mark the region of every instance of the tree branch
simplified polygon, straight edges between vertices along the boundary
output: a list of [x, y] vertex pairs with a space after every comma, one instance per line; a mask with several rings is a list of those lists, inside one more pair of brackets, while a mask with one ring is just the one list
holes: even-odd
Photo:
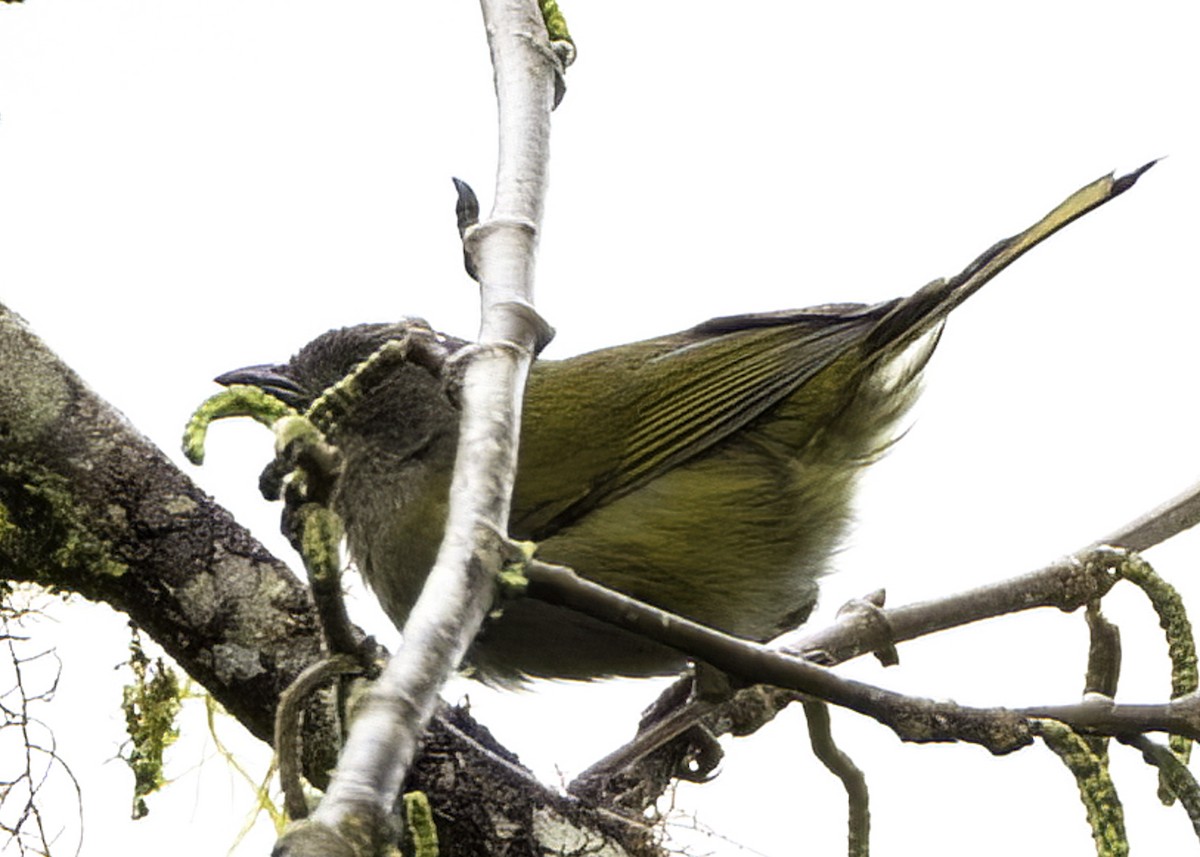
[[1200, 481], [1183, 492], [1100, 539], [1091, 546], [1107, 545], [1126, 548], [1133, 551], [1142, 552], [1173, 537], [1200, 523]]
[[[1102, 547], [1111, 544], [1146, 549], [1200, 522], [1200, 484], [1080, 551], [1038, 571], [942, 598], [885, 610], [863, 602], [859, 609], [843, 610], [835, 624], [809, 633], [792, 632], [772, 642], [769, 647], [830, 666], [871, 652], [890, 652], [896, 643], [986, 619], [1037, 607], [1051, 607], [1070, 612], [1103, 596], [1118, 579], [1110, 569], [1123, 553]], [[643, 730], [630, 742], [597, 761], [570, 785], [570, 793], [595, 797], [606, 790], [612, 796], [630, 784], [661, 781], [659, 761], [647, 757], [679, 756], [687, 751], [663, 746], [701, 722], [707, 722], [718, 735], [732, 724], [725, 711], [741, 697], [754, 696], [753, 710], [762, 712], [761, 726], [792, 699], [792, 690], [804, 690], [804, 680], [797, 671], [795, 683], [777, 688], [752, 688], [739, 692], [731, 704], [719, 707], [710, 700], [693, 700]], [[1183, 696], [1164, 706], [1111, 706], [1103, 719], [1096, 710], [1069, 706], [1055, 707], [1079, 731], [1116, 734], [1139, 722], [1138, 731], [1167, 731], [1192, 737], [1200, 720]], [[576, 599], [571, 606], [628, 627], [659, 627], [666, 635], [674, 619], [640, 613], [620, 596], [600, 606], [588, 607], [589, 595], [578, 588], [578, 581], [547, 574], [530, 593], [552, 601], [566, 597]], [[742, 664], [733, 674], [754, 682], [762, 673], [754, 662], [762, 652], [741, 656], [719, 650], [742, 643], [735, 638], [701, 641], [690, 633], [669, 631], [672, 640], [661, 640], [715, 666]], [[902, 701], [879, 697], [882, 717], [869, 712], [876, 702], [864, 689], [846, 688], [847, 698], [859, 700], [860, 708], [817, 691], [818, 697], [866, 713], [891, 725], [896, 713], [923, 711], [921, 700]], [[647, 806], [658, 796], [637, 785], [633, 790]], [[936, 718], [951, 712], [926, 711]], [[756, 728], [738, 720], [747, 732]], [[609, 782], [616, 773], [623, 772], [619, 781]], [[568, 597], [557, 589], [573, 590]], [[758, 699], [765, 693], [771, 701]]]
[[[0, 577], [39, 584], [52, 590], [75, 592], [126, 613], [256, 736], [270, 743], [277, 697], [309, 663], [320, 657], [320, 638], [309, 592], [290, 570], [267, 551], [110, 406], [100, 399], [8, 309], [0, 306], [0, 363], [5, 367], [0, 392]], [[334, 760], [337, 732], [329, 696], [317, 695], [305, 709], [305, 770], [319, 784]]]
[[[478, 348], [470, 350], [460, 392], [463, 412], [445, 536], [433, 568], [405, 626], [404, 645], [371, 688], [355, 720], [328, 790], [311, 818], [317, 824], [342, 833], [360, 844], [383, 841], [396, 799], [446, 678], [458, 667], [494, 601], [496, 576], [510, 551], [506, 534], [511, 493], [515, 474], [524, 383], [535, 352], [548, 339], [548, 329], [531, 307], [536, 242], [544, 204], [550, 115], [557, 62], [536, 4], [521, 0], [481, 0], [495, 72], [500, 138], [496, 202], [489, 220], [464, 228], [465, 253], [481, 285], [482, 319]], [[280, 854], [298, 847], [307, 826], [280, 840]], [[364, 839], [361, 833], [368, 826], [373, 832]]]

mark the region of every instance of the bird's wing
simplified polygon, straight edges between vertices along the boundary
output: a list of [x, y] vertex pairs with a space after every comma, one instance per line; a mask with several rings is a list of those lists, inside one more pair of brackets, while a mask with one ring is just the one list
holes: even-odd
[[849, 305], [714, 320], [682, 333], [537, 366], [527, 389], [519, 471], [511, 529], [519, 536], [541, 540], [592, 510], [629, 492], [720, 442], [777, 404], [861, 342], [892, 303], [876, 307]]
[[821, 400], [840, 408], [837, 384], [844, 385], [843, 398], [853, 394], [853, 375], [899, 351], [938, 326], [953, 309], [1021, 255], [1069, 223], [1127, 190], [1154, 162], [1121, 177], [1107, 175], [1078, 190], [1031, 227], [992, 246], [954, 278], [932, 282], [908, 297], [873, 306], [838, 304], [801, 310], [715, 319], [683, 333], [593, 353], [565, 361], [536, 364], [527, 392], [519, 478], [514, 498], [512, 525], [514, 534], [539, 540], [570, 524], [589, 511], [631, 491], [716, 444], [782, 401], [854, 348], [859, 358], [842, 364], [846, 372], [830, 371], [813, 392], [813, 431], [822, 424]]

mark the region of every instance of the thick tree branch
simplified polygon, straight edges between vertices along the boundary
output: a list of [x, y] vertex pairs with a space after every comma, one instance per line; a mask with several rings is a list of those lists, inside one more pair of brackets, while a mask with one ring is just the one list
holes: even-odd
[[[0, 307], [0, 440], [0, 576], [84, 595], [126, 613], [256, 736], [270, 743], [275, 703], [281, 691], [320, 653], [320, 638], [307, 588], [115, 411], [93, 393], [8, 309]], [[318, 698], [306, 711], [306, 770], [318, 784], [330, 766], [337, 733], [328, 698]]]

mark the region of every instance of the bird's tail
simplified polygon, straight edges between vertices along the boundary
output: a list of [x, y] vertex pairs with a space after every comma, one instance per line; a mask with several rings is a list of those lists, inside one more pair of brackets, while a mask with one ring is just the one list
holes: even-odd
[[1020, 256], [1068, 224], [1126, 191], [1157, 161], [1152, 161], [1125, 175], [1116, 177], [1111, 173], [1079, 189], [1032, 226], [1020, 233], [996, 243], [953, 278], [935, 280], [908, 297], [900, 300], [877, 322], [863, 342], [867, 355], [893, 355], [937, 327], [949, 313]]

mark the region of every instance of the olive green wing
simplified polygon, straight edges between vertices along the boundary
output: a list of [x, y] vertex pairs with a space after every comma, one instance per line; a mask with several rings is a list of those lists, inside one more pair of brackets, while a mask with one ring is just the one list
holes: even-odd
[[797, 390], [861, 341], [892, 304], [875, 307], [845, 305], [792, 312], [714, 320], [680, 334], [609, 349], [558, 362], [535, 364], [526, 393], [519, 468], [511, 526], [514, 535], [541, 540], [601, 505], [635, 489], [731, 435]]

